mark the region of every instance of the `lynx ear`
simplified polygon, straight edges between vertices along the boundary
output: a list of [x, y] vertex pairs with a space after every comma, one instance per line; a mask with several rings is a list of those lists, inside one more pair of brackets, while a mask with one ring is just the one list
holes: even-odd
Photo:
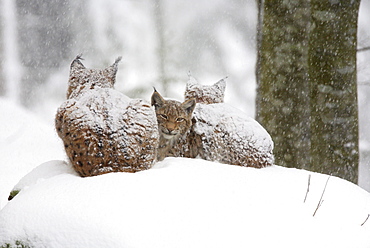
[[225, 92], [226, 84], [226, 79], [229, 77], [226, 77], [220, 80], [214, 84], [215, 87], [221, 90], [222, 94], [223, 93]]
[[196, 102], [195, 98], [190, 98], [192, 99], [186, 100], [183, 104], [182, 102], [181, 106], [187, 113], [188, 114], [192, 114], [192, 113], [194, 110], [196, 103]]
[[121, 56], [117, 58], [113, 64], [105, 69], [106, 74], [109, 79], [111, 80], [113, 86], [115, 84], [117, 71], [118, 71], [118, 65], [122, 58]]
[[151, 105], [154, 106], [155, 106], [155, 108], [163, 106], [163, 105], [165, 102], [164, 98], [154, 89], [155, 90], [152, 95], [151, 98]]
[[191, 75], [190, 70], [188, 73], [188, 80], [186, 85], [186, 89], [190, 89], [192, 87], [196, 85], [200, 85], [199, 84], [195, 78]]
[[82, 55], [83, 54], [78, 54], [74, 60], [72, 62], [70, 66], [71, 71], [77, 70], [80, 69], [85, 69], [85, 67], [82, 63], [81, 60], [83, 60]]

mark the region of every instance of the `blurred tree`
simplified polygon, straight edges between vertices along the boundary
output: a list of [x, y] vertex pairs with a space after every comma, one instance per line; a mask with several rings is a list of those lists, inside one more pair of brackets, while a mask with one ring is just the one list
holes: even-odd
[[333, 1], [325, 0], [291, 0], [285, 1], [257, 0], [260, 7], [260, 31], [258, 42], [257, 80], [258, 84], [257, 99], [257, 119], [271, 134], [275, 143], [276, 163], [284, 166], [302, 168], [342, 177], [353, 182], [357, 182], [358, 166], [358, 126], [356, 76], [356, 50], [357, 42], [356, 37], [359, 0], [348, 2], [344, 0]]
[[4, 53], [4, 39], [3, 32], [4, 28], [3, 27], [4, 23], [3, 16], [3, 0], [0, 0], [0, 7], [1, 5], [0, 12], [0, 96], [4, 96], [5, 94], [5, 81], [3, 71]]
[[162, 85], [162, 90], [164, 95], [167, 95], [167, 91], [170, 81], [168, 77], [167, 66], [166, 67], [167, 53], [168, 48], [167, 46], [165, 33], [164, 10], [164, 2], [161, 0], [155, 0], [154, 12], [155, 20], [155, 24], [157, 36], [157, 40], [158, 44], [157, 47], [157, 52], [159, 76], [159, 80]]
[[312, 18], [312, 30], [310, 35], [309, 52], [309, 61], [310, 67], [309, 71], [311, 86], [311, 139], [312, 169], [319, 172], [331, 173], [356, 183], [358, 178], [358, 162], [359, 158], [358, 145], [358, 120], [356, 59], [358, 15], [360, 0], [347, 1], [311, 0]]
[[258, 86], [256, 103], [257, 107], [256, 118], [269, 132], [274, 139], [275, 147], [274, 151], [277, 164], [289, 167], [304, 168], [309, 167], [310, 161], [309, 118], [309, 103], [308, 62], [308, 52], [307, 48], [309, 35], [310, 11], [309, 0], [285, 0], [267, 1], [263, 4], [258, 0], [259, 13], [258, 42], [257, 81]]
[[49, 0], [51, 1], [37, 0], [32, 1], [24, 0], [17, 0], [16, 3], [18, 20], [19, 50], [21, 62], [24, 70], [21, 81], [21, 103], [27, 106], [32, 104], [36, 97], [34, 94], [39, 86], [45, 82], [49, 74], [58, 67], [65, 57], [69, 55], [68, 50], [70, 47], [70, 35], [68, 22], [69, 4], [69, 0]]

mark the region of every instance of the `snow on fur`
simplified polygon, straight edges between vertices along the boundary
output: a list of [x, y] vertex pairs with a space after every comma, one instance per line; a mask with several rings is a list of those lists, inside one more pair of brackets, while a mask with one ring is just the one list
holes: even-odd
[[198, 155], [202, 158], [211, 161], [218, 161], [222, 163], [254, 167], [259, 168], [273, 165], [274, 161], [273, 152], [273, 142], [270, 136], [264, 128], [257, 122], [239, 110], [223, 103], [205, 105], [203, 104], [198, 104], [195, 109], [193, 118], [194, 122], [192, 129], [200, 143], [201, 148]]
[[226, 78], [220, 80], [214, 84], [212, 85], [200, 85], [194, 77], [190, 73], [188, 74], [189, 78], [188, 81], [186, 85], [185, 96], [185, 100], [192, 99], [190, 98], [195, 98], [197, 103], [209, 104], [216, 103], [220, 103], [224, 102], [224, 96], [226, 85]]
[[192, 124], [191, 128], [187, 135], [182, 138], [172, 152], [176, 156], [180, 156], [193, 158], [197, 157], [211, 161], [217, 161], [223, 163], [251, 167], [260, 168], [273, 165], [274, 161], [273, 150], [273, 142], [267, 131], [256, 121], [245, 114], [241, 111], [223, 102], [225, 86], [225, 80], [223, 79], [213, 85], [209, 86], [199, 85], [193, 77], [189, 74], [189, 80], [186, 87], [185, 98], [193, 97], [197, 100], [197, 104], [193, 113]]
[[57, 112], [56, 119], [56, 127], [59, 137], [63, 140], [66, 152], [76, 171], [82, 176], [93, 176], [106, 173], [119, 171], [134, 172], [150, 168], [155, 160], [158, 141], [158, 133], [155, 114], [149, 103], [141, 100], [133, 100], [113, 89], [119, 57], [112, 66], [102, 70], [86, 69], [80, 61], [79, 55], [71, 64], [68, 93], [67, 94], [68, 100], [61, 105]]

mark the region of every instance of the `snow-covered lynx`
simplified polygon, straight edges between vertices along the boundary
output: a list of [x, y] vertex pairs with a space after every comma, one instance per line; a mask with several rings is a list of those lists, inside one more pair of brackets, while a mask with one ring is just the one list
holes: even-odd
[[145, 101], [132, 99], [113, 89], [118, 65], [119, 57], [114, 64], [102, 70], [88, 69], [81, 63], [81, 57], [77, 56], [71, 65], [67, 95], [67, 100], [58, 108], [55, 123], [58, 135], [63, 141], [67, 155], [74, 168], [82, 177], [98, 175], [111, 172], [134, 172], [150, 168], [155, 160], [158, 143], [158, 132], [154, 109]]
[[226, 84], [225, 78], [210, 86], [205, 86], [201, 85], [189, 74], [189, 79], [186, 87], [185, 100], [191, 97], [197, 99], [197, 103], [192, 116], [192, 125], [185, 138], [180, 138], [171, 151], [174, 156], [195, 158], [196, 157], [211, 161], [217, 161], [221, 163], [260, 168], [273, 165], [274, 161], [273, 150], [273, 142], [270, 136], [264, 128], [257, 122], [241, 111], [227, 104], [223, 103], [224, 99], [224, 92]]
[[186, 85], [185, 96], [185, 100], [193, 98], [195, 98], [197, 103], [208, 104], [219, 103], [223, 103], [224, 101], [224, 94], [226, 86], [226, 78], [220, 80], [212, 85], [201, 85], [197, 82], [195, 78], [191, 76], [190, 71], [188, 74], [189, 79]]
[[191, 126], [191, 122], [192, 114], [196, 104], [195, 99], [191, 98], [182, 103], [174, 100], [166, 100], [155, 90], [151, 98], [151, 103], [155, 108], [156, 115], [158, 124], [158, 128], [160, 136], [159, 143], [157, 159], [162, 160], [166, 157], [172, 155], [172, 148], [178, 141], [181, 138], [188, 132]]

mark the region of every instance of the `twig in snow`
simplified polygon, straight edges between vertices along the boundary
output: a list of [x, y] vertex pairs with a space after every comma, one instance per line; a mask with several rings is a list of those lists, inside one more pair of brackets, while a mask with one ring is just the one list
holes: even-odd
[[370, 46], [367, 47], [359, 48], [358, 47], [357, 52], [361, 52], [365, 51], [370, 50]]
[[370, 86], [370, 81], [366, 81], [362, 82], [359, 82], [356, 84], [361, 85]]
[[306, 194], [304, 200], [304, 204], [306, 202], [307, 196], [309, 192], [310, 185], [310, 181], [311, 175], [310, 173], [308, 179], [308, 184]]
[[362, 226], [366, 223], [370, 216], [370, 214], [368, 214], [367, 218], [365, 220], [361, 225]]
[[324, 188], [320, 199], [316, 209], [315, 210], [313, 216], [314, 217], [317, 211], [321, 205], [322, 205], [323, 201], [322, 199], [324, 194], [329, 180], [331, 176], [332, 175], [330, 175], [327, 180]]

